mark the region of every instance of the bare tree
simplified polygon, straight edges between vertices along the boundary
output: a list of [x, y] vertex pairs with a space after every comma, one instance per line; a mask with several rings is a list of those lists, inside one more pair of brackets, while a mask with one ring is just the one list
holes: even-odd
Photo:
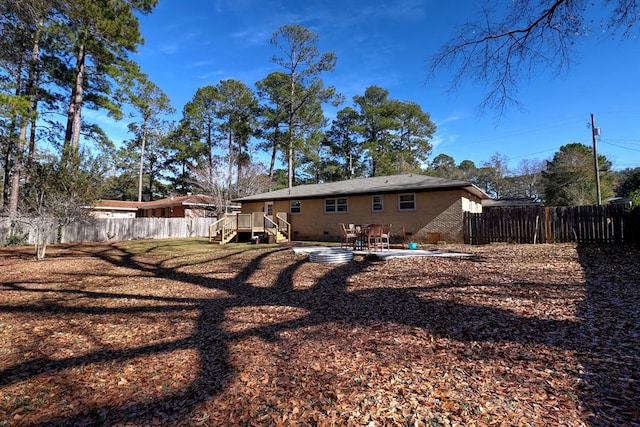
[[206, 194], [212, 196], [219, 212], [225, 212], [233, 199], [237, 197], [242, 197], [258, 193], [269, 191], [272, 186], [267, 167], [259, 163], [250, 163], [245, 166], [240, 179], [233, 183], [232, 188], [228, 187], [228, 171], [224, 157], [218, 157], [214, 163], [214, 167], [212, 169], [205, 165], [191, 170], [191, 175], [194, 180], [194, 186], [198, 188]]
[[[464, 24], [432, 59], [432, 74], [443, 68], [453, 71], [451, 85], [453, 91], [463, 80], [470, 79], [488, 85], [487, 93], [480, 105], [481, 109], [495, 109], [501, 116], [508, 107], [519, 106], [517, 91], [520, 81], [539, 71], [539, 67], [551, 69], [556, 76], [566, 72], [575, 59], [573, 46], [585, 40], [593, 26], [606, 29], [608, 35], [615, 36], [621, 33], [623, 38], [631, 37], [634, 26], [640, 19], [640, 2], [636, 0], [608, 0], [601, 2], [585, 0], [533, 0], [503, 1], [495, 0], [483, 5], [479, 20]], [[608, 17], [607, 22], [592, 22], [585, 17], [595, 8], [605, 9], [602, 15]]]
[[228, 178], [228, 170], [226, 167], [226, 163], [222, 157], [213, 155], [211, 163], [204, 163], [200, 166], [191, 169], [191, 175], [194, 186], [204, 193], [213, 197], [216, 208], [219, 211], [225, 212], [227, 207], [230, 203], [229, 190], [227, 186]]
[[[213, 167], [206, 164], [191, 169], [190, 174], [192, 177], [194, 186], [204, 193], [213, 197], [214, 201], [219, 211], [225, 212], [230, 204], [232, 199], [252, 194], [268, 191], [272, 186], [266, 166], [261, 164], [251, 163], [246, 164], [243, 168], [243, 172], [239, 179], [234, 181], [230, 179], [229, 173], [233, 173], [227, 167], [227, 159], [222, 155], [214, 157]], [[232, 153], [234, 163], [238, 157], [238, 153]]]
[[22, 229], [27, 228], [32, 234], [32, 240], [35, 244], [36, 258], [40, 260], [45, 258], [47, 244], [57, 235], [57, 241], [61, 237], [60, 233], [67, 224], [88, 218], [88, 211], [86, 207], [91, 205], [95, 201], [99, 188], [103, 171], [101, 159], [87, 156], [80, 152], [72, 155], [68, 165], [62, 165], [54, 158], [47, 159], [34, 165], [35, 171], [33, 180], [26, 189], [21, 199], [18, 214], [16, 221]]
[[272, 186], [272, 182], [269, 176], [268, 168], [263, 163], [251, 163], [245, 167], [242, 174], [238, 179], [236, 186], [236, 193], [237, 197], [242, 197], [269, 191]]
[[511, 173], [511, 172], [508, 166], [509, 161], [507, 156], [496, 152], [488, 161], [482, 162], [482, 166], [478, 171], [478, 179], [481, 187], [489, 194], [498, 199], [503, 198], [508, 187], [507, 178]]
[[30, 231], [35, 248], [36, 259], [41, 260], [45, 258], [47, 245], [54, 236], [57, 230], [66, 225], [79, 218], [81, 212], [79, 210], [79, 204], [59, 193], [54, 192], [50, 193], [44, 189], [37, 189], [32, 194], [32, 198], [27, 202], [21, 202], [21, 208], [16, 222]]
[[532, 200], [539, 200], [542, 190], [541, 182], [542, 178], [542, 172], [544, 169], [546, 162], [542, 160], [532, 159], [524, 159], [519, 162], [516, 172], [516, 182], [518, 186], [519, 196], [528, 198]]

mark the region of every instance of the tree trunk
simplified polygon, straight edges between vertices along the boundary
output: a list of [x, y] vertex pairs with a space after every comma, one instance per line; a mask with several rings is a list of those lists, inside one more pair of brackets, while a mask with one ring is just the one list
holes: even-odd
[[32, 113], [30, 116], [30, 127], [29, 140], [26, 160], [24, 160], [25, 170], [24, 182], [27, 184], [31, 182], [31, 173], [33, 165], [37, 134], [37, 127], [39, 95], [39, 89], [41, 77], [40, 67], [37, 66], [39, 62], [39, 43], [43, 21], [41, 20], [39, 24], [35, 41], [32, 59], [33, 60], [30, 72], [33, 74], [30, 76], [31, 86], [32, 105], [31, 109]]
[[296, 111], [294, 106], [295, 102], [295, 72], [293, 67], [292, 69], [291, 80], [289, 114], [288, 122], [289, 128], [288, 153], [287, 151], [288, 163], [288, 186], [290, 189], [293, 185], [293, 179], [294, 169], [293, 165], [294, 155], [294, 133], [295, 111]]
[[270, 180], [273, 180], [274, 176], [275, 165], [277, 154], [278, 143], [280, 133], [279, 130], [279, 126], [277, 123], [275, 131], [270, 162], [269, 174]]
[[[232, 185], [233, 163], [233, 131], [230, 130], [228, 137], [228, 169], [227, 174], [228, 172], [227, 181], [227, 200], [231, 200], [232, 196]], [[225, 207], [226, 209], [226, 202]]]
[[10, 192], [10, 183], [11, 173], [10, 175], [12, 158], [11, 154], [13, 146], [10, 142], [11, 137], [6, 145], [6, 149], [3, 154], [3, 163], [4, 167], [3, 182], [4, 183], [3, 188], [1, 199], [0, 208], [4, 209], [9, 200]]
[[9, 220], [13, 221], [17, 216], [20, 185], [20, 180], [22, 169], [22, 164], [24, 148], [25, 144], [28, 121], [23, 117], [22, 119], [23, 123], [21, 126], [14, 157], [13, 171], [11, 177], [10, 192], [8, 205], [7, 207]]
[[207, 155], [208, 167], [208, 186], [212, 186], [214, 181], [213, 177], [214, 173], [213, 174], [214, 169], [213, 160], [213, 142], [212, 131], [211, 127], [212, 125], [210, 121], [207, 125], [207, 145], [208, 151]]
[[[37, 136], [36, 129], [37, 131], [37, 115], [33, 114], [31, 117], [30, 132], [29, 141], [26, 160], [25, 161], [26, 168], [25, 169], [25, 175], [24, 180], [25, 184], [29, 184], [31, 181], [31, 175], [32, 173]], [[36, 92], [34, 96], [33, 108], [36, 112], [39, 100], [39, 96], [36, 88]], [[38, 75], [38, 82], [40, 77]]]
[[[20, 124], [20, 128], [14, 156], [13, 172], [11, 178], [10, 192], [8, 204], [8, 216], [11, 221], [17, 217], [20, 188], [20, 182], [22, 173], [24, 154], [27, 138], [27, 130], [31, 122], [28, 115], [22, 115], [19, 120]], [[29, 111], [34, 118], [37, 111], [36, 82], [37, 64], [39, 57], [39, 45], [42, 21], [41, 20], [34, 34], [33, 39], [32, 55], [29, 66], [29, 72], [26, 84], [24, 90], [25, 95], [32, 97], [32, 105]]]
[[45, 242], [35, 243], [36, 260], [44, 260], [46, 255], [46, 249], [47, 243]]
[[[15, 152], [16, 149], [14, 143], [16, 137], [15, 130], [18, 125], [19, 118], [17, 113], [14, 113], [9, 128], [9, 135], [6, 146], [6, 150], [4, 154], [4, 178], [3, 182], [4, 184], [2, 198], [2, 207], [8, 210], [13, 191], [11, 186], [12, 172], [14, 164]], [[20, 95], [21, 80], [20, 76], [22, 72], [22, 67], [20, 66], [17, 73], [18, 77], [16, 84], [17, 88], [15, 93], [17, 97]], [[9, 217], [12, 217], [11, 212], [9, 212]]]
[[64, 144], [63, 149], [63, 161], [68, 160], [68, 151], [70, 147], [77, 151], [79, 144], [81, 121], [81, 111], [83, 99], [83, 91], [86, 53], [84, 44], [78, 45], [78, 52], [74, 85], [71, 93], [71, 97], [68, 109], [68, 113]]
[[143, 123], [142, 131], [141, 150], [140, 158], [139, 175], [138, 201], [138, 202], [142, 202], [143, 175], [144, 157], [145, 153], [146, 135], [147, 134], [146, 123]]
[[236, 197], [239, 190], [239, 184], [242, 180], [244, 167], [249, 163], [248, 157], [248, 153], [246, 158], [244, 155], [244, 149], [247, 145], [246, 141], [243, 136], [243, 138], [239, 139], [238, 144], [238, 153], [236, 163], [236, 192], [233, 197]]
[[290, 138], [288, 144], [288, 186], [290, 189], [293, 185], [293, 173], [294, 175], [293, 166], [293, 135], [294, 134], [290, 133]]

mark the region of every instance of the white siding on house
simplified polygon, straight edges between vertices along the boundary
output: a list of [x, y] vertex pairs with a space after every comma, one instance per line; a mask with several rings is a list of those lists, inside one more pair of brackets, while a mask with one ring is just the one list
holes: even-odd
[[97, 209], [90, 213], [90, 215], [96, 218], [136, 218], [136, 212], [131, 212], [115, 210], [97, 210]]
[[474, 201], [467, 198], [463, 198], [462, 201], [462, 208], [463, 212], [480, 213], [482, 212], [482, 204]]

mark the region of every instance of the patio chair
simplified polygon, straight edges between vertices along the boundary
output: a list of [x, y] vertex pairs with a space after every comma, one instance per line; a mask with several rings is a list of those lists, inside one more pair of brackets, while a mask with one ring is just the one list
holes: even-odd
[[355, 247], [356, 242], [358, 238], [358, 234], [355, 229], [351, 227], [347, 228], [344, 223], [340, 223], [339, 225], [341, 229], [342, 236], [341, 247]]
[[[372, 224], [367, 227], [367, 245], [368, 249], [376, 250], [379, 248], [384, 249], [383, 232], [383, 224]], [[387, 239], [387, 249], [389, 248]]]
[[385, 224], [383, 227], [381, 237], [381, 245], [384, 250], [385, 244], [387, 249], [390, 249], [390, 242], [391, 230], [392, 224]]

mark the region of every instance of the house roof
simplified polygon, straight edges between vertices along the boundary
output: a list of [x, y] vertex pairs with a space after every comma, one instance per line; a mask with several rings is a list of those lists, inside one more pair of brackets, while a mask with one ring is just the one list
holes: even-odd
[[199, 195], [178, 196], [146, 202], [111, 200], [100, 200], [95, 203], [94, 209], [123, 210], [128, 210], [135, 211], [139, 209], [143, 209], [158, 208], [176, 206], [191, 206], [204, 207], [215, 206], [214, 200], [211, 196], [199, 194]]
[[485, 207], [506, 207], [529, 206], [542, 206], [543, 204], [542, 202], [536, 201], [529, 198], [514, 198], [510, 199], [501, 199], [495, 200], [491, 199], [482, 201], [482, 205]]
[[110, 200], [100, 200], [91, 208], [102, 210], [112, 210], [133, 211], [137, 211], [138, 207], [141, 203], [137, 202], [130, 201]]
[[146, 202], [139, 204], [139, 208], [145, 209], [178, 206], [188, 206], [211, 207], [215, 206], [213, 197], [206, 195], [199, 194], [197, 195], [177, 196]]
[[255, 202], [275, 200], [307, 199], [312, 198], [346, 196], [373, 194], [426, 191], [439, 191], [463, 189], [483, 200], [491, 198], [479, 188], [468, 182], [415, 174], [398, 175], [367, 178], [361, 178], [329, 183], [303, 185], [249, 196], [233, 200], [236, 202]]

